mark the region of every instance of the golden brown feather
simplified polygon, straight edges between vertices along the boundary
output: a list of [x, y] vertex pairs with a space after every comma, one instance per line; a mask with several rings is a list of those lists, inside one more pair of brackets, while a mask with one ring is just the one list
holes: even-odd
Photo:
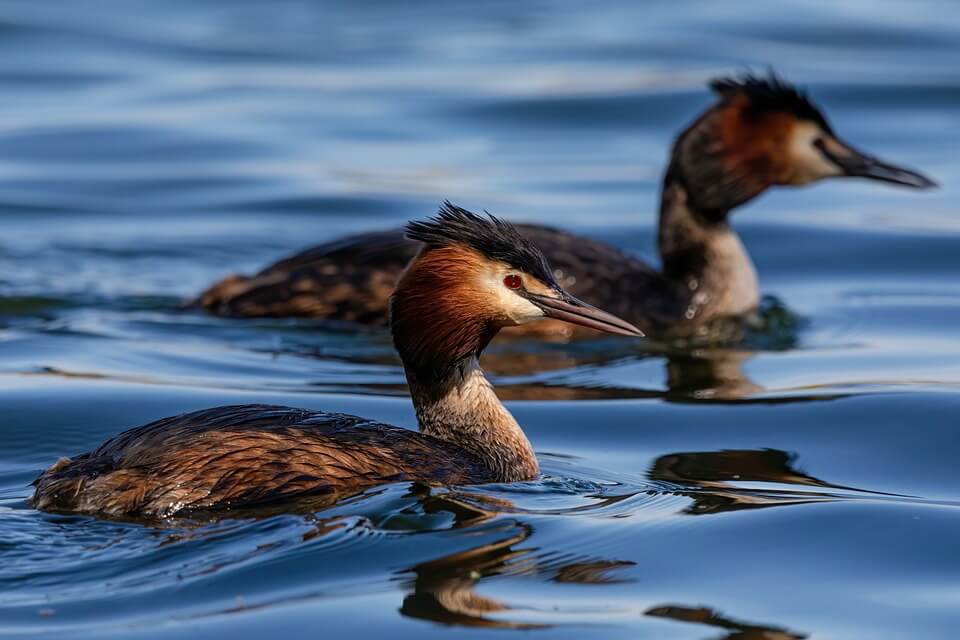
[[474, 456], [458, 447], [426, 435], [353, 416], [266, 405], [239, 405], [203, 410], [161, 420], [121, 433], [91, 452], [69, 460], [62, 459], [37, 479], [34, 506], [42, 510], [154, 517], [163, 517], [184, 510], [220, 510], [310, 495], [329, 494], [338, 498], [390, 480], [451, 484], [465, 484], [489, 481], [490, 474]]

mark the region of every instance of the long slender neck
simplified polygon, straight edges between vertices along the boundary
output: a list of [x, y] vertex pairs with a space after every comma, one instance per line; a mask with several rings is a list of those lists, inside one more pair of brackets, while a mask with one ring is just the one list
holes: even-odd
[[665, 277], [680, 284], [691, 292], [691, 305], [688, 310], [688, 317], [741, 314], [754, 309], [759, 301], [759, 287], [755, 268], [739, 238], [728, 223], [728, 209], [704, 210], [695, 206], [685, 186], [671, 172], [665, 178], [661, 202], [658, 242]]
[[497, 397], [490, 382], [486, 379], [474, 355], [450, 367], [442, 379], [422, 380], [418, 373], [407, 366], [407, 378], [422, 433], [456, 444], [478, 457], [492, 472], [492, 481], [511, 482], [535, 478], [539, 472], [539, 466], [531, 445], [517, 422]]
[[398, 283], [391, 301], [391, 327], [395, 346], [404, 364], [408, 383], [422, 432], [458, 446], [475, 455], [490, 470], [491, 480], [508, 482], [535, 478], [540, 470], [532, 447], [516, 421], [501, 403], [479, 367], [478, 357], [500, 328], [502, 318], [489, 311], [485, 293], [475, 283], [484, 258], [474, 251], [461, 247], [451, 246], [425, 250], [410, 264]]

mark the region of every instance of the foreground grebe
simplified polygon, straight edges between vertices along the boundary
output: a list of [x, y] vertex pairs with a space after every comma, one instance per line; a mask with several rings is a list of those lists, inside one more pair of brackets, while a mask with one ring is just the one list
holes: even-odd
[[[658, 242], [663, 268], [659, 271], [609, 245], [544, 226], [518, 225], [523, 234], [542, 248], [556, 271], [556, 279], [578, 297], [630, 320], [650, 335], [692, 335], [717, 318], [749, 314], [761, 299], [754, 265], [728, 221], [730, 212], [775, 185], [804, 185], [829, 177], [860, 177], [918, 188], [933, 187], [934, 183], [918, 173], [884, 163], [858, 151], [838, 139], [822, 113], [801, 92], [772, 75], [768, 78], [746, 77], [711, 82], [720, 99], [676, 138], [661, 195]], [[386, 325], [389, 294], [406, 263], [415, 255], [417, 247], [405, 240], [400, 229], [351, 237], [310, 249], [274, 264], [253, 277], [232, 276], [214, 285], [193, 303], [214, 313], [229, 316], [292, 316], [324, 318], [379, 325]]]
[[535, 478], [540, 468], [524, 432], [499, 400], [478, 366], [479, 355], [500, 328], [550, 318], [627, 336], [642, 335], [634, 326], [574, 299], [557, 285], [541, 252], [507, 223], [492, 217], [483, 218], [447, 203], [435, 219], [407, 225], [408, 235], [424, 247], [402, 276], [391, 301], [393, 343], [402, 358], [421, 433], [346, 415], [261, 405], [219, 407], [165, 419], [120, 434], [89, 453], [59, 461], [38, 478], [33, 503], [39, 509], [113, 515], [166, 516], [183, 509], [201, 510], [243, 507], [296, 496], [320, 494], [341, 495], [386, 482], [421, 481], [454, 484], [521, 481]]

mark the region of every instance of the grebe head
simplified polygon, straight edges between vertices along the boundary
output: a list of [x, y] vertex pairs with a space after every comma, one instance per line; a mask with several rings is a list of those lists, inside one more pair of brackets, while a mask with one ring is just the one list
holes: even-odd
[[758, 195], [771, 185], [801, 186], [832, 177], [859, 177], [922, 189], [937, 186], [932, 180], [916, 172], [881, 161], [855, 149], [836, 135], [823, 113], [804, 93], [771, 72], [766, 78], [746, 74], [736, 78], [718, 78], [709, 85], [719, 98], [718, 102], [680, 135], [674, 146], [671, 168], [674, 177], [682, 181], [690, 197], [705, 211], [727, 211]]
[[407, 236], [424, 244], [423, 248], [401, 277], [391, 301], [391, 326], [396, 347], [407, 365], [419, 370], [441, 367], [478, 354], [501, 328], [552, 318], [619, 335], [642, 336], [638, 329], [625, 321], [576, 299], [558, 285], [542, 252], [507, 222], [490, 215], [480, 216], [446, 202], [434, 218], [407, 224]]

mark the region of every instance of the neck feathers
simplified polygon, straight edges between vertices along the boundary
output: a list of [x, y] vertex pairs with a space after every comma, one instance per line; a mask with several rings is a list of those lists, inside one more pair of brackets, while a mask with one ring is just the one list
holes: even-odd
[[688, 319], [742, 314], [753, 310], [759, 302], [759, 287], [755, 268], [743, 245], [724, 217], [717, 219], [704, 214], [692, 203], [684, 185], [667, 174], [662, 195], [658, 239], [664, 275], [689, 293], [690, 303], [686, 311]]
[[701, 321], [717, 316], [742, 315], [755, 309], [759, 302], [759, 288], [755, 269], [739, 238], [728, 224], [730, 211], [754, 198], [776, 182], [785, 169], [777, 159], [785, 157], [781, 148], [790, 132], [789, 118], [782, 114], [757, 113], [744, 96], [739, 94], [723, 100], [705, 113], [679, 136], [674, 146], [662, 193], [658, 240], [664, 276], [680, 286], [679, 290], [688, 302], [683, 311], [685, 319]]
[[492, 480], [506, 482], [533, 479], [540, 472], [535, 455], [521, 428], [499, 400], [479, 367], [478, 359], [482, 351], [499, 330], [503, 320], [488, 311], [489, 305], [471, 284], [479, 269], [477, 261], [482, 259], [476, 252], [462, 247], [452, 246], [436, 249], [426, 249], [413, 261], [399, 281], [391, 303], [391, 327], [395, 345], [404, 364], [408, 382], [422, 432], [459, 446], [475, 455], [490, 469]]
[[422, 432], [457, 445], [478, 457], [492, 472], [492, 481], [509, 482], [533, 479], [539, 474], [539, 467], [534, 451], [519, 425], [497, 397], [490, 382], [486, 379], [475, 358], [471, 358], [461, 364], [441, 387], [420, 384], [408, 369], [408, 381]]

